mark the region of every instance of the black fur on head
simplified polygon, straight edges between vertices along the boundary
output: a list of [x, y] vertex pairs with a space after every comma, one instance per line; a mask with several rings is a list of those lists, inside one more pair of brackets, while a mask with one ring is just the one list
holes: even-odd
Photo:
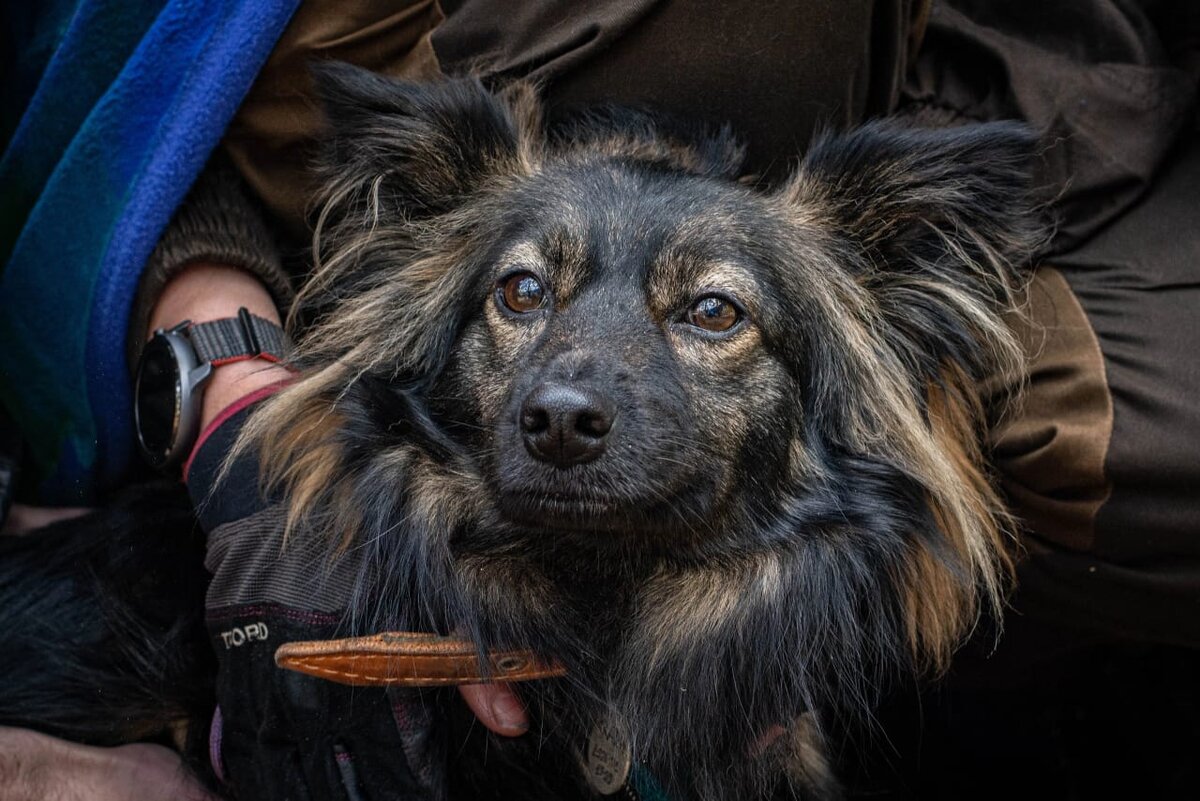
[[[998, 605], [1007, 569], [1004, 512], [983, 465], [979, 379], [1021, 369], [1021, 354], [1004, 318], [1018, 311], [1023, 265], [1039, 239], [1026, 196], [1026, 165], [1035, 141], [1020, 125], [994, 124], [942, 131], [908, 129], [885, 121], [815, 142], [787, 186], [765, 193], [734, 182], [739, 149], [727, 133], [686, 138], [662, 134], [651, 115], [607, 110], [546, 131], [532, 89], [521, 84], [494, 95], [472, 78], [412, 85], [333, 65], [320, 73], [331, 126], [325, 201], [314, 242], [318, 270], [297, 303], [300, 378], [252, 419], [243, 442], [262, 446], [268, 478], [289, 493], [291, 523], [330, 531], [331, 543], [371, 554], [355, 612], [357, 626], [460, 630], [487, 646], [528, 646], [567, 665], [571, 678], [532, 689], [545, 741], [575, 747], [597, 719], [616, 718], [671, 797], [751, 798], [789, 781], [814, 793], [833, 792], [814, 732], [821, 718], [865, 709], [888, 672], [941, 666], [983, 606]], [[791, 731], [761, 754], [755, 743], [776, 723]]]

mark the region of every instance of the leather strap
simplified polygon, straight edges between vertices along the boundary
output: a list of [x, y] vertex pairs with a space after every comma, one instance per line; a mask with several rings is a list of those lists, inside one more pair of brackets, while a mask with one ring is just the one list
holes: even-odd
[[201, 362], [210, 362], [217, 365], [253, 358], [262, 358], [275, 362], [282, 362], [287, 343], [286, 335], [280, 327], [241, 308], [237, 316], [189, 325], [187, 329], [187, 334]]
[[353, 686], [437, 687], [490, 682], [513, 682], [563, 676], [567, 672], [561, 665], [544, 663], [528, 651], [513, 650], [489, 652], [486, 665], [481, 665], [475, 645], [467, 640], [418, 632], [391, 632], [363, 637], [335, 640], [285, 643], [276, 650], [275, 661], [279, 667]]

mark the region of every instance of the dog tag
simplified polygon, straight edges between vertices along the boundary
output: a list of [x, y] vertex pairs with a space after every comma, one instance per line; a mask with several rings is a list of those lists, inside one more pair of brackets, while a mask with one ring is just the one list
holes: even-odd
[[621, 728], [612, 722], [606, 722], [597, 725], [588, 737], [584, 768], [586, 779], [593, 790], [602, 795], [612, 795], [620, 791], [625, 785], [630, 772], [632, 759], [628, 739]]

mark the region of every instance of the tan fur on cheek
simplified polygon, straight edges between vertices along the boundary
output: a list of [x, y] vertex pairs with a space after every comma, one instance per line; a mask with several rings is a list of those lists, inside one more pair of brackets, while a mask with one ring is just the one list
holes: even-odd
[[545, 330], [546, 324], [546, 314], [538, 312], [514, 319], [499, 310], [494, 300], [489, 299], [484, 316], [486, 335], [490, 337], [495, 364], [473, 364], [474, 375], [472, 382], [483, 412], [490, 417], [484, 421], [490, 423], [495, 421], [504, 405], [511, 387], [512, 377], [520, 373], [524, 356], [530, 353]]
[[494, 300], [489, 299], [485, 311], [484, 316], [488, 331], [500, 359], [507, 364], [512, 364], [519, 353], [531, 347], [538, 339], [545, 327], [546, 316], [539, 312], [534, 312], [514, 318], [499, 310]]
[[683, 330], [682, 325], [670, 328], [670, 340], [684, 372], [683, 383], [688, 386], [698, 430], [708, 433], [713, 443], [724, 453], [736, 453], [747, 434], [752, 419], [778, 404], [787, 385], [787, 379], [780, 367], [765, 356], [758, 330], [752, 325], [727, 340], [710, 340]]
[[467, 521], [475, 519], [484, 513], [486, 506], [483, 500], [486, 496], [484, 482], [478, 474], [453, 471], [435, 463], [427, 454], [421, 454], [410, 467], [409, 486], [411, 502], [408, 512], [434, 530], [452, 531]]
[[491, 426], [496, 422], [505, 403], [511, 384], [511, 357], [498, 361], [491, 331], [487, 325], [475, 323], [464, 332], [458, 351], [459, 368], [466, 378], [466, 384], [479, 411], [481, 426]]
[[693, 367], [715, 373], [731, 373], [744, 371], [744, 366], [753, 362], [763, 347], [760, 331], [752, 323], [725, 339], [710, 338], [688, 330], [684, 324], [677, 324], [669, 327], [671, 343], [681, 361]]

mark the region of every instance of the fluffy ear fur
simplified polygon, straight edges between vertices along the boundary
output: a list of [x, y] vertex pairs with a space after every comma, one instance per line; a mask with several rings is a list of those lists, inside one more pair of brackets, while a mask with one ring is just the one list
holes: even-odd
[[1021, 307], [1026, 265], [1042, 241], [1043, 229], [1030, 210], [1028, 175], [1036, 139], [1026, 127], [1009, 122], [945, 130], [920, 130], [877, 121], [844, 135], [816, 140], [781, 196], [802, 228], [838, 238], [852, 246], [837, 249], [844, 261], [829, 268], [842, 311], [836, 326], [847, 348], [834, 378], [814, 378], [814, 395], [824, 406], [825, 435], [855, 453], [896, 467], [919, 483], [940, 536], [915, 538], [901, 583], [910, 646], [917, 663], [942, 666], [976, 616], [980, 597], [997, 612], [1010, 563], [1002, 540], [1012, 525], [989, 479], [982, 445], [986, 414], [978, 383], [990, 376], [1022, 376], [1024, 354], [1006, 319]]
[[892, 341], [908, 345], [900, 357], [927, 380], [938, 380], [948, 360], [977, 380], [994, 370], [1018, 368], [1021, 356], [995, 310], [1016, 308], [1024, 282], [1023, 269], [1041, 241], [1042, 229], [1029, 213], [1029, 169], [1037, 139], [1023, 124], [1002, 122], [939, 130], [908, 128], [886, 122], [873, 122], [842, 136], [823, 136], [812, 145], [786, 192], [788, 199], [858, 245], [864, 259], [849, 266], [899, 338]]
[[[432, 232], [423, 222], [449, 214], [509, 175], [526, 174], [533, 170], [542, 141], [540, 109], [531, 87], [516, 84], [504, 96], [491, 93], [474, 77], [422, 83], [393, 80], [346, 64], [327, 63], [313, 73], [329, 119], [326, 146], [319, 167], [323, 187], [313, 240], [314, 275], [298, 295], [291, 322], [307, 327], [336, 307], [339, 299], [369, 291], [378, 284], [380, 271], [401, 256], [414, 265], [406, 277], [413, 281], [416, 309], [442, 304], [448, 309], [454, 282], [442, 282], [441, 265], [433, 267], [423, 261], [422, 235]], [[389, 223], [387, 236], [376, 235], [381, 218]], [[376, 251], [387, 251], [387, 262], [376, 260]], [[441, 222], [436, 228], [446, 232], [454, 225]]]
[[377, 201], [387, 200], [392, 209], [413, 217], [434, 214], [453, 208], [490, 176], [519, 168], [522, 125], [514, 118], [517, 109], [486, 90], [476, 78], [450, 79], [434, 83], [401, 82], [343, 63], [327, 63], [313, 70], [330, 128], [325, 163], [327, 177], [346, 190], [352, 182], [367, 177]]
[[[530, 85], [517, 84], [500, 94], [488, 92], [476, 78], [457, 78], [428, 83], [397, 81], [341, 63], [318, 67], [315, 76], [328, 118], [326, 146], [320, 167], [323, 186], [313, 240], [314, 272], [298, 295], [288, 323], [301, 343], [295, 363], [307, 375], [304, 381], [271, 402], [243, 432], [242, 446], [259, 439], [263, 453], [289, 454], [265, 465], [266, 478], [289, 488], [289, 527], [316, 509], [338, 510], [325, 527], [349, 535], [361, 525], [361, 507], [335, 494], [349, 491], [357, 463], [348, 442], [377, 449], [414, 436], [445, 463], [450, 458], [424, 410], [423, 394], [444, 365], [468, 303], [465, 298], [488, 263], [488, 241], [463, 210], [475, 203], [485, 204], [507, 178], [531, 173], [539, 162], [544, 139], [537, 100]], [[396, 417], [383, 427], [347, 417], [365, 394], [375, 398], [371, 408], [390, 409]], [[389, 441], [362, 443], [344, 430], [357, 421], [364, 430], [386, 430]]]

